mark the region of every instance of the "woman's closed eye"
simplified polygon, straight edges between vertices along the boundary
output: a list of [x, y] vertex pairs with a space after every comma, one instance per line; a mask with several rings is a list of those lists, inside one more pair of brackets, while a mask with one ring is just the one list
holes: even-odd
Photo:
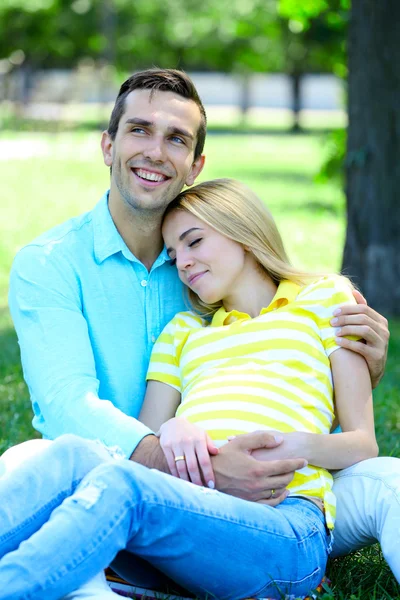
[[194, 247], [199, 244], [202, 240], [204, 238], [196, 238], [196, 239], [192, 241], [187, 245], [191, 248]]

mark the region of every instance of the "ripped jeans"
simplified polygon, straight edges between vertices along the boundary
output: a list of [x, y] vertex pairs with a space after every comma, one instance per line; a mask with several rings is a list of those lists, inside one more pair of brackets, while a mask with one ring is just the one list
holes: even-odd
[[305, 595], [319, 584], [323, 576], [332, 538], [326, 530], [322, 512], [311, 502], [298, 498], [289, 498], [275, 508], [243, 500], [188, 483], [116, 456], [100, 444], [70, 435], [60, 437], [43, 451], [0, 479], [0, 600], [55, 600], [74, 590], [112, 562], [119, 551], [124, 549], [145, 560], [182, 586], [198, 596], [234, 600], [251, 596], [280, 598], [282, 594]]

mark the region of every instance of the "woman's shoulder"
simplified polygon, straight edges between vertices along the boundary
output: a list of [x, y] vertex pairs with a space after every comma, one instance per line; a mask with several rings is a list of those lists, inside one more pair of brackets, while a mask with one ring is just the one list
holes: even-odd
[[349, 279], [339, 274], [331, 274], [319, 278], [302, 288], [299, 293], [297, 298], [300, 300], [305, 299], [322, 303], [328, 302], [329, 304], [334, 303], [342, 303], [347, 302], [356, 303], [353, 294], [352, 295], [353, 286]]
[[186, 331], [193, 329], [197, 329], [205, 327], [209, 324], [206, 319], [192, 311], [184, 311], [176, 314], [174, 318], [168, 323], [167, 327], [177, 330]]

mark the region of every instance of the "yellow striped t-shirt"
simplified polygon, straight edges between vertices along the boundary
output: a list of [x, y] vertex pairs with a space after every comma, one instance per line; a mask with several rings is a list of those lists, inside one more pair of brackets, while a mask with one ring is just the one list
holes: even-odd
[[[169, 384], [181, 392], [181, 403], [176, 414], [186, 418], [208, 432], [217, 445], [225, 444], [229, 436], [260, 430], [296, 431], [329, 434], [333, 419], [333, 388], [329, 355], [339, 347], [335, 342], [334, 330], [329, 323], [334, 309], [344, 303], [355, 302], [347, 281], [339, 276], [328, 276], [302, 288], [292, 282], [282, 281], [271, 303], [255, 318], [234, 310], [228, 313], [222, 307], [217, 311], [210, 323], [192, 312], [179, 313], [164, 329], [153, 348], [147, 378]], [[335, 515], [335, 498], [332, 492], [332, 475], [322, 468], [310, 465], [296, 472], [289, 487], [291, 495], [311, 496], [323, 499], [328, 527], [333, 528]]]

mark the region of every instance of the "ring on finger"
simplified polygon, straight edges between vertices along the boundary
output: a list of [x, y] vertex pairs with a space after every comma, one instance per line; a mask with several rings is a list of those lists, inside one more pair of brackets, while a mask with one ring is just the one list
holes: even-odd
[[277, 490], [273, 489], [271, 491], [271, 497], [272, 499], [275, 495], [276, 491]]
[[179, 456], [174, 457], [174, 459], [175, 463], [179, 461], [183, 461], [181, 460], [185, 461], [185, 456], [181, 455]]

